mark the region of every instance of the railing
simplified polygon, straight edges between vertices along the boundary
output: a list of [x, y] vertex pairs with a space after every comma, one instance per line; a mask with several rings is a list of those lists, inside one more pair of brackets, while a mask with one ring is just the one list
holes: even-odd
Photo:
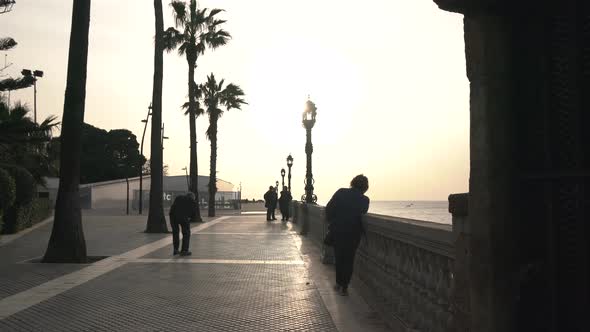
[[[469, 313], [467, 271], [465, 261], [460, 264], [455, 262], [456, 242], [465, 241], [466, 223], [466, 195], [459, 197], [453, 194], [450, 198], [450, 211], [460, 203], [453, 205], [453, 201], [464, 202], [464, 216], [453, 215], [454, 226], [416, 220], [370, 214], [366, 215], [363, 221], [367, 236], [362, 241], [356, 254], [353, 284], [367, 302], [383, 317], [394, 331], [467, 331]], [[294, 211], [294, 220], [300, 233], [307, 236], [322, 248], [322, 259], [324, 263], [333, 263], [332, 248], [324, 247], [322, 242], [327, 226], [324, 215], [324, 207], [296, 202], [293, 207]]]

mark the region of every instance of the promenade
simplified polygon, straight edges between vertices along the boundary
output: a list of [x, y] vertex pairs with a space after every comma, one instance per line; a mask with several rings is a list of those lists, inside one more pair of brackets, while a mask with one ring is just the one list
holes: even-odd
[[111, 216], [85, 214], [83, 222], [89, 256], [107, 257], [92, 264], [42, 264], [37, 262], [45, 251], [52, 224], [47, 223], [7, 243], [0, 245], [0, 331], [341, 331], [388, 331], [382, 322], [351, 287], [349, 297], [338, 296], [333, 290], [333, 267], [321, 264], [317, 247], [308, 239], [298, 236], [289, 223], [267, 223], [263, 215], [230, 215], [209, 219], [192, 227], [191, 248], [193, 255], [189, 257], [172, 256], [170, 234], [143, 234], [146, 216]]

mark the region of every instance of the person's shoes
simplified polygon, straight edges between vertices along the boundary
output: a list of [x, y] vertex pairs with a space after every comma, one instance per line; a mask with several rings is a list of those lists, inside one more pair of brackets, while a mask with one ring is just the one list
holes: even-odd
[[272, 218], [273, 221], [278, 219], [276, 219], [276, 218]]
[[173, 256], [180, 254], [179, 253], [179, 251], [178, 250], [174, 250], [173, 252]]
[[192, 255], [192, 252], [188, 251], [181, 251], [180, 254], [180, 256], [188, 256]]

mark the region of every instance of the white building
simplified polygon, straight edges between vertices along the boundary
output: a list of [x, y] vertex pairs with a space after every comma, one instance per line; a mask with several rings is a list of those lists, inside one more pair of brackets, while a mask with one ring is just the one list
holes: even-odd
[[[134, 214], [138, 212], [139, 202], [139, 177], [123, 179], [80, 185], [81, 208], [86, 209], [106, 209], [122, 213], [126, 213], [127, 193], [129, 196], [129, 212]], [[186, 194], [188, 190], [187, 176], [181, 175], [179, 176], [164, 176], [163, 181], [163, 200], [165, 208], [170, 206], [176, 196]], [[236, 192], [232, 183], [217, 178], [217, 187], [216, 200], [218, 208], [235, 208], [239, 193]], [[39, 196], [48, 196], [54, 203], [56, 198], [59, 184], [59, 178], [47, 178], [47, 183], [46, 187], [38, 187]], [[205, 176], [199, 176], [198, 181], [199, 200], [202, 207], [206, 207], [208, 200], [208, 189], [209, 177]], [[146, 213], [149, 208], [150, 176], [143, 176], [143, 212]]]

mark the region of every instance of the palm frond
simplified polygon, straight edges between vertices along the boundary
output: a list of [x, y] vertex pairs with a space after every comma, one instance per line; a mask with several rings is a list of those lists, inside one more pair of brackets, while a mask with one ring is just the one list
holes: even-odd
[[14, 39], [9, 37], [4, 37], [6, 38], [0, 38], [0, 51], [5, 51], [10, 49], [16, 46], [17, 44], [17, 43]]
[[170, 5], [173, 9], [174, 18], [176, 27], [183, 28], [187, 22], [188, 17], [187, 16], [187, 7], [185, 2], [183, 1], [175, 0], [170, 3]]
[[208, 46], [213, 49], [226, 45], [229, 40], [230, 38], [231, 40], [231, 35], [226, 31], [222, 29], [215, 31], [207, 31], [209, 32], [203, 34], [201, 38], [204, 39]]
[[32, 86], [35, 80], [36, 79], [32, 76], [24, 76], [16, 79], [12, 78], [7, 78], [3, 80], [0, 80], [0, 91], [12, 91], [30, 87]]
[[175, 50], [178, 46], [180, 44], [183, 42], [183, 35], [179, 31], [172, 27], [170, 27], [165, 31], [163, 35], [163, 39], [164, 49], [168, 52]]

